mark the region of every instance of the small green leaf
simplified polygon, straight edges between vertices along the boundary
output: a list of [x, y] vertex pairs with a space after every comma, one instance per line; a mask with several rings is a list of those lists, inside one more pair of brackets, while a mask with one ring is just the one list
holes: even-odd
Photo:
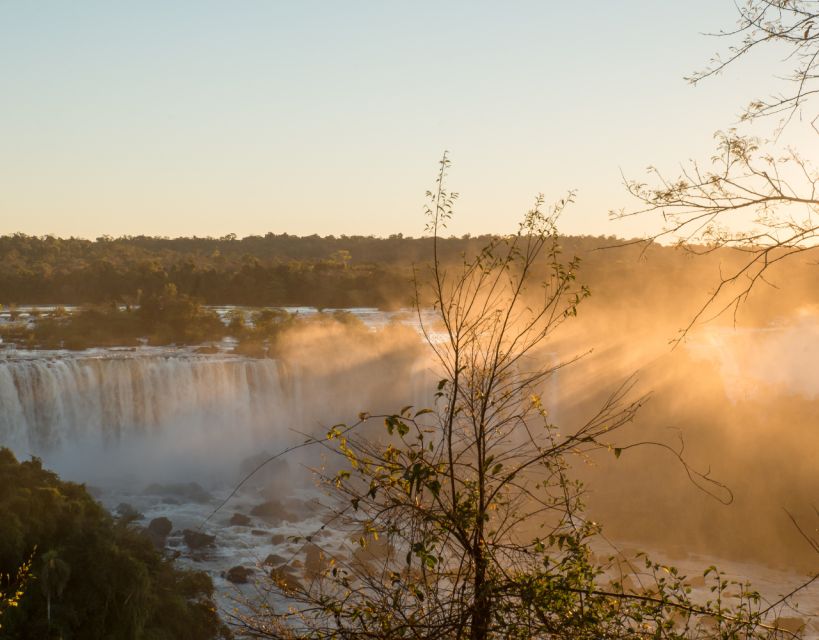
[[396, 425], [397, 419], [393, 416], [387, 416], [385, 419], [385, 424], [387, 428], [389, 434], [392, 435], [394, 431]]

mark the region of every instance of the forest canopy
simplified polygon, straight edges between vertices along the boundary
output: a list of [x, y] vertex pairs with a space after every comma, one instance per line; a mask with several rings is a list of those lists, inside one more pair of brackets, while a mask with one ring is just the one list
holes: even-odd
[[0, 448], [0, 563], [0, 574], [14, 574], [21, 565], [30, 562], [31, 574], [19, 602], [5, 611], [0, 621], [3, 639], [18, 640], [60, 637], [66, 640], [102, 638], [161, 640], [179, 639], [202, 640], [224, 637], [225, 630], [217, 615], [211, 579], [205, 573], [178, 569], [155, 549], [150, 539], [123, 519], [116, 520], [91, 497], [83, 485], [63, 481], [54, 473], [43, 468], [39, 458], [19, 463], [8, 449]]
[[[170, 284], [178, 294], [207, 305], [284, 306], [314, 306], [320, 308], [368, 307], [392, 309], [412, 306], [414, 289], [411, 283], [413, 269], [429, 260], [432, 238], [352, 236], [299, 236], [269, 234], [239, 239], [232, 235], [219, 238], [102, 237], [93, 241], [75, 238], [38, 237], [21, 234], [0, 237], [0, 303], [6, 306], [34, 304], [70, 305], [110, 303], [139, 304], [143, 296], [161, 297]], [[593, 293], [616, 291], [623, 304], [631, 304], [658, 290], [666, 290], [670, 283], [699, 297], [721, 268], [741, 263], [744, 253], [730, 249], [718, 250], [696, 261], [674, 247], [642, 244], [600, 236], [561, 236], [562, 251], [580, 257], [585, 278]], [[439, 256], [443, 263], [460, 262], [462, 255], [474, 255], [491, 240], [489, 236], [439, 238]], [[788, 281], [809, 282], [814, 271], [806, 264], [791, 264], [787, 275]]]

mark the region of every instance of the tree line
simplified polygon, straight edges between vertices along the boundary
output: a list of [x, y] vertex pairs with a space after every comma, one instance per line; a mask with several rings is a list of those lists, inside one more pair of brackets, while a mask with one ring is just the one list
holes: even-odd
[[[351, 307], [362, 306], [389, 309], [412, 306], [415, 290], [412, 285], [413, 269], [428, 262], [432, 249], [432, 238], [352, 236], [302, 237], [269, 233], [263, 236], [208, 238], [102, 237], [95, 240], [17, 235], [0, 236], [0, 305], [50, 304], [72, 305], [109, 303], [138, 304], [141, 298], [160, 296], [170, 284], [181, 295], [209, 305]], [[593, 292], [617, 292], [617, 300], [629, 305], [655, 292], [672, 288], [701, 295], [703, 287], [719, 269], [739, 266], [746, 253], [726, 247], [695, 261], [673, 247], [656, 244], [649, 247], [607, 236], [560, 236], [561, 250], [581, 258], [586, 281]], [[464, 255], [474, 255], [494, 240], [492, 236], [440, 238], [437, 252], [442, 264], [458, 264]], [[789, 283], [809, 283], [812, 273], [808, 264], [787, 263]]]

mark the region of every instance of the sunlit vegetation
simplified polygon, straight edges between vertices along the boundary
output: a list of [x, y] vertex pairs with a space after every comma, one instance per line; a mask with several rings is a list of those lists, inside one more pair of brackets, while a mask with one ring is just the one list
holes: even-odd
[[[340, 310], [303, 316], [276, 308], [265, 308], [248, 311], [237, 309], [231, 311], [225, 323], [215, 311], [206, 308], [189, 296], [178, 293], [174, 285], [168, 284], [159, 295], [143, 295], [138, 306], [120, 306], [115, 303], [82, 306], [72, 314], [60, 308], [47, 315], [38, 314], [30, 321], [20, 320], [0, 325], [0, 337], [4, 342], [31, 348], [80, 350], [92, 347], [134, 346], [142, 343], [154, 346], [171, 345], [199, 345], [228, 338], [234, 338], [233, 353], [255, 357], [276, 355], [278, 341], [285, 331], [299, 326], [333, 323], [364, 329], [363, 323], [350, 312]], [[204, 346], [202, 352], [216, 352], [218, 348]]]
[[31, 577], [31, 570], [32, 556], [26, 561], [20, 565], [14, 574], [0, 574], [0, 630], [3, 630], [3, 615], [6, 610], [19, 606], [20, 601], [25, 592]]
[[[213, 588], [210, 578], [204, 573], [180, 570], [156, 551], [149, 539], [124, 520], [115, 521], [88, 493], [82, 485], [61, 481], [56, 474], [43, 469], [38, 458], [19, 463], [8, 449], [0, 449], [0, 565], [0, 574], [19, 574], [16, 580], [0, 584], [0, 611], [3, 637], [12, 640], [51, 638], [186, 639], [194, 640], [227, 637], [212, 600]], [[12, 584], [11, 594], [6, 594], [2, 584]]]
[[38, 238], [18, 234], [0, 238], [0, 303], [40, 304], [135, 303], [136, 292], [158, 292], [167, 284], [173, 283], [179, 292], [207, 303], [264, 306], [306, 305], [319, 307], [372, 306], [386, 307], [394, 303], [409, 303], [409, 264], [421, 258], [425, 240], [358, 238], [333, 238], [278, 236], [210, 239], [190, 238], [169, 239], [142, 237], [89, 241], [80, 239]]
[[[413, 268], [427, 263], [431, 254], [431, 238], [406, 238], [398, 235], [387, 238], [277, 235], [212, 238], [156, 238], [148, 237], [100, 238], [95, 241], [71, 238], [35, 237], [20, 234], [0, 237], [0, 303], [15, 316], [15, 305], [37, 304], [138, 306], [140, 302], [167, 299], [167, 286], [175, 287], [176, 307], [168, 327], [152, 327], [157, 342], [190, 339], [193, 335], [180, 330], [178, 319], [184, 315], [201, 325], [189, 331], [206, 335], [217, 326], [195, 310], [196, 304], [269, 307], [312, 306], [319, 308], [368, 307], [392, 309], [412, 306], [415, 292], [412, 283]], [[559, 239], [563, 250], [581, 258], [586, 280], [596, 299], [599, 292], [617, 293], [606, 300], [625, 308], [659, 297], [676, 304], [690, 296], [705, 302], [709, 285], [719, 283], [714, 274], [742, 263], [745, 253], [724, 248], [695, 260], [671, 247], [632, 245], [609, 251], [599, 249], [622, 243], [613, 237], [565, 236]], [[462, 255], [473, 255], [493, 239], [489, 236], [440, 239], [439, 257], [443, 263], [458, 264]], [[815, 287], [810, 286], [813, 272], [807, 264], [788, 264], [787, 283], [803, 290], [798, 305], [814, 301]], [[791, 302], [780, 293], [775, 304], [784, 312]], [[778, 273], [770, 273], [769, 279], [780, 287], [783, 283]], [[758, 301], [760, 308], [771, 308], [763, 294]], [[17, 340], [26, 327], [19, 324], [14, 330]], [[111, 321], [130, 324], [124, 314]], [[103, 345], [106, 330], [100, 329], [98, 338]], [[113, 332], [120, 337], [128, 332], [121, 328]], [[143, 335], [145, 329], [133, 330], [132, 336]], [[668, 308], [669, 313], [685, 313], [678, 308]]]
[[84, 306], [78, 312], [70, 314], [58, 309], [55, 313], [35, 319], [33, 323], [15, 322], [0, 328], [0, 335], [7, 342], [42, 348], [82, 349], [94, 346], [137, 345], [142, 338], [153, 345], [176, 344], [196, 344], [204, 341], [220, 339], [225, 333], [225, 327], [216, 313], [203, 307], [189, 296], [178, 293], [175, 285], [167, 284], [159, 292], [141, 295], [138, 306], [134, 307], [114, 304]]
[[[430, 240], [394, 237], [388, 239], [278, 236], [269, 234], [263, 238], [186, 239], [136, 238], [91, 241], [17, 235], [0, 238], [0, 299], [9, 321], [0, 325], [2, 341], [28, 347], [81, 349], [93, 346], [200, 344], [229, 337], [237, 339], [236, 352], [251, 356], [272, 355], [282, 330], [304, 321], [276, 308], [285, 305], [308, 305], [323, 308], [366, 306], [389, 308], [411, 306], [416, 292], [412, 284], [413, 266], [424, 265]], [[593, 295], [586, 317], [596, 317], [599, 311], [627, 327], [635, 319], [635, 307], [678, 323], [708, 299], [707, 283], [717, 284], [713, 274], [741, 263], [746, 254], [727, 248], [693, 260], [683, 252], [661, 246], [629, 246], [600, 251], [617, 240], [603, 237], [560, 237], [561, 250], [581, 258], [586, 281]], [[817, 301], [811, 265], [791, 262], [768, 278], [778, 289], [761, 290], [742, 308], [743, 321], [770, 323], [772, 310], [781, 315]], [[460, 255], [474, 254], [478, 243], [492, 238], [440, 238], [439, 257], [443, 264], [455, 264]], [[80, 305], [72, 314], [60, 309], [26, 318], [18, 305], [43, 303]], [[206, 304], [244, 304], [260, 308], [252, 312], [236, 311], [226, 324]], [[420, 305], [431, 306], [422, 289]], [[339, 247], [352, 247], [357, 253]]]
[[[285, 305], [308, 305], [324, 308], [367, 306], [390, 308], [411, 306], [416, 292], [412, 284], [413, 267], [424, 264], [429, 239], [392, 237], [388, 239], [275, 236], [209, 239], [126, 238], [91, 241], [17, 235], [0, 238], [0, 300], [10, 321], [0, 324], [0, 339], [24, 347], [82, 349], [95, 346], [176, 345], [200, 344], [233, 337], [237, 353], [252, 356], [274, 355], [280, 332], [304, 321], [276, 308]], [[717, 284], [714, 274], [742, 263], [744, 253], [730, 249], [715, 251], [693, 262], [686, 253], [662, 246], [624, 246], [612, 251], [599, 249], [617, 242], [611, 237], [560, 237], [561, 250], [581, 258], [586, 280], [593, 295], [586, 317], [596, 317], [599, 311], [627, 327], [635, 319], [635, 307], [677, 323], [708, 299], [707, 283]], [[817, 301], [810, 265], [791, 262], [768, 278], [779, 289], [762, 290], [742, 307], [743, 321], [770, 323], [772, 309], [781, 315]], [[477, 244], [492, 238], [440, 238], [439, 255], [442, 264], [455, 264], [460, 256], [475, 252]], [[27, 318], [18, 305], [39, 303], [80, 305], [72, 314], [61, 309]], [[224, 323], [208, 304], [243, 304], [260, 307], [253, 312], [237, 311]], [[422, 290], [420, 305], [431, 305]], [[339, 247], [352, 247], [357, 253]]]
[[[593, 552], [593, 543], [602, 541], [601, 526], [584, 514], [585, 487], [576, 477], [575, 461], [611, 456], [617, 461], [627, 448], [673, 450], [653, 441], [618, 443], [621, 430], [633, 421], [646, 398], [635, 395], [632, 381], [620, 385], [586, 421], [557, 427], [542, 400], [541, 392], [557, 370], [571, 365], [533, 366], [534, 357], [564, 323], [573, 321], [590, 293], [577, 279], [579, 260], [561, 253], [555, 223], [570, 197], [547, 209], [540, 197], [513, 237], [494, 240], [478, 255], [449, 270], [433, 259], [429, 281], [436, 312], [447, 338], [428, 343], [440, 374], [434, 404], [425, 408], [406, 406], [394, 413], [378, 415], [362, 412], [356, 422], [330, 426], [324, 439], [311, 441], [338, 458], [338, 466], [324, 464], [315, 472], [331, 500], [324, 521], [346, 534], [358, 548], [322, 549], [309, 534], [305, 544], [316, 544], [317, 569], [303, 582], [273, 571], [266, 585], [229, 617], [249, 637], [333, 640], [340, 638], [391, 638], [497, 640], [631, 638], [697, 639], [702, 638], [790, 638], [776, 626], [775, 613], [747, 583], [730, 580], [712, 566], [700, 575], [707, 596], [693, 594], [693, 580], [674, 567], [652, 561], [644, 555], [601, 557]], [[427, 209], [435, 237], [450, 217], [455, 196], [445, 189], [446, 155]], [[723, 485], [691, 467], [680, 452], [667, 459], [685, 469], [689, 480], [706, 494], [726, 504]], [[269, 593], [287, 597], [287, 606], [278, 606]]]
[[245, 318], [245, 312], [239, 309], [232, 312], [227, 328], [227, 334], [238, 341], [233, 350], [234, 353], [254, 357], [277, 356], [281, 338], [289, 331], [299, 327], [338, 324], [361, 331], [367, 330], [362, 321], [349, 312], [342, 310], [335, 310], [331, 312], [322, 312], [306, 317], [290, 313], [276, 308], [256, 310], [251, 313], [249, 323]]

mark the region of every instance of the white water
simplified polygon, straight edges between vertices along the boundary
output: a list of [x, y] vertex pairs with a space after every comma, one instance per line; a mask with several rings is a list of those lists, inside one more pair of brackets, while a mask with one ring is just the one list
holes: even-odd
[[[8, 352], [0, 358], [0, 446], [10, 446], [20, 458], [33, 453], [66, 478], [110, 487], [114, 478], [118, 488], [108, 494], [104, 502], [112, 508], [121, 500], [132, 502], [146, 516], [143, 523], [158, 515], [168, 515], [177, 528], [198, 526], [237, 481], [241, 459], [255, 452], [275, 452], [304, 437], [292, 432], [323, 428], [353, 411], [373, 408], [371, 403], [351, 394], [364, 387], [358, 381], [342, 386], [345, 393], [318, 394], [319, 379], [286, 370], [278, 361], [249, 359], [226, 354], [198, 355], [191, 349], [141, 349], [131, 350], [109, 349], [74, 354], [63, 352]], [[816, 395], [816, 379], [807, 367], [795, 367], [801, 375], [786, 377], [781, 353], [805, 353], [805, 346], [775, 344], [770, 348], [735, 349], [724, 339], [708, 352], [720, 362], [729, 398], [733, 399], [738, 384], [772, 379], [811, 398]], [[250, 491], [237, 496], [205, 528], [217, 536], [219, 546], [210, 560], [193, 564], [212, 572], [221, 591], [228, 592], [234, 587], [218, 578], [219, 572], [239, 563], [252, 565], [268, 553], [286, 555], [296, 550], [287, 544], [273, 545], [268, 537], [256, 537], [250, 528], [227, 527], [226, 520], [233, 511], [247, 513], [262, 497]], [[197, 480], [211, 490], [215, 500], [208, 504], [170, 504], [142, 493], [146, 485], [153, 481], [164, 482]], [[254, 527], [288, 535], [311, 533], [319, 527], [318, 512], [300, 522], [273, 526], [254, 520]], [[778, 574], [766, 579], [762, 567], [750, 567], [747, 572], [773, 597], [793, 582]], [[301, 489], [288, 472], [285, 486], [276, 485], [283, 498], [297, 495]], [[754, 340], [766, 344], [785, 335], [785, 331], [753, 332]], [[814, 591], [806, 595], [805, 604], [816, 612], [819, 595]], [[729, 366], [742, 355], [748, 355], [742, 366]], [[369, 382], [377, 389], [382, 381], [377, 376]], [[813, 624], [810, 636], [815, 638], [819, 629]], [[297, 460], [289, 471], [299, 471]], [[315, 418], [323, 410], [323, 423]]]
[[200, 422], [204, 430], [238, 425], [258, 431], [269, 425], [272, 417], [281, 412], [285, 404], [278, 363], [272, 360], [252, 360], [223, 357], [190, 356], [178, 356], [62, 358], [8, 361], [0, 369], [0, 441], [37, 451], [52, 450], [67, 442], [90, 437], [109, 441], [137, 433], [149, 433], [194, 420]]
[[10, 447], [18, 456], [39, 455], [47, 465], [73, 480], [108, 483], [112, 480], [131, 483], [159, 480], [212, 479], [224, 470], [235, 476], [239, 459], [252, 453], [257, 446], [286, 445], [293, 436], [289, 431], [298, 408], [298, 388], [276, 360], [243, 358], [225, 355], [198, 355], [188, 350], [144, 350], [128, 351], [109, 350], [92, 354], [8, 357], [0, 362], [0, 444]]

